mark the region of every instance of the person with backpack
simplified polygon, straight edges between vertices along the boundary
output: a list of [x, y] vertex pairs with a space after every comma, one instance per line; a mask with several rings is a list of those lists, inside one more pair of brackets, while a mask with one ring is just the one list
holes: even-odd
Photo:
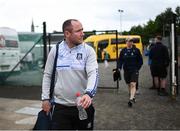
[[133, 45], [133, 39], [129, 38], [126, 40], [127, 47], [123, 48], [120, 53], [118, 61], [118, 69], [120, 69], [120, 71], [123, 67], [124, 73], [124, 79], [127, 85], [128, 85], [129, 91], [129, 97], [128, 106], [131, 107], [132, 107], [133, 103], [137, 102], [136, 101], [135, 97], [136, 91], [136, 83], [138, 82], [139, 72], [140, 69], [143, 64], [143, 61], [142, 56], [139, 49], [134, 46]]

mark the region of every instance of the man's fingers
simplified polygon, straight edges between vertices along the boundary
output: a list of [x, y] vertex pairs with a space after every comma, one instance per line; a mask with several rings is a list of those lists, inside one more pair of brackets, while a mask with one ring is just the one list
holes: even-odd
[[42, 108], [47, 114], [47, 116], [51, 108], [51, 105], [49, 101], [43, 101], [42, 104]]
[[85, 105], [84, 106], [85, 109], [89, 107], [91, 105], [91, 101], [87, 101]]
[[88, 108], [91, 104], [92, 99], [91, 98], [89, 95], [86, 94], [82, 96], [81, 100], [81, 104], [83, 108]]

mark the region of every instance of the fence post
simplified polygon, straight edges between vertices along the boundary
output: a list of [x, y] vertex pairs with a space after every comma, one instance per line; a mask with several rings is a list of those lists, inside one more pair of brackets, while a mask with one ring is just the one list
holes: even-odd
[[50, 52], [51, 48], [51, 33], [48, 33], [48, 44], [49, 48], [48, 49], [48, 54]]
[[175, 48], [174, 46], [175, 53], [174, 51], [175, 55], [175, 69], [176, 83], [176, 93], [178, 96], [179, 92], [179, 90], [178, 86], [179, 88], [178, 83], [178, 48], [177, 35], [176, 29], [177, 29], [176, 23], [177, 21], [177, 15], [175, 14], [173, 14], [174, 27], [175, 27], [174, 33], [175, 39], [174, 38], [175, 42], [174, 40], [175, 44]]
[[[118, 31], [116, 29], [116, 69], [118, 69]], [[117, 81], [117, 89], [119, 89], [119, 78]]]
[[46, 22], [43, 22], [43, 60], [44, 64], [43, 62], [43, 68], [45, 68], [45, 66], [47, 58], [47, 42], [46, 29]]
[[171, 53], [172, 51], [171, 56], [171, 62], [172, 60], [171, 65], [171, 73], [172, 71], [171, 77], [172, 81], [171, 84], [171, 88], [172, 98], [175, 99], [176, 99], [177, 91], [178, 91], [177, 86], [178, 88], [177, 83], [177, 72], [176, 74], [177, 66], [177, 59], [176, 52], [177, 54], [176, 49], [176, 45], [177, 47], [176, 40], [176, 25], [175, 27], [176, 20], [175, 22], [176, 18], [175, 15], [173, 15], [171, 27], [171, 39], [172, 37], [171, 42]]

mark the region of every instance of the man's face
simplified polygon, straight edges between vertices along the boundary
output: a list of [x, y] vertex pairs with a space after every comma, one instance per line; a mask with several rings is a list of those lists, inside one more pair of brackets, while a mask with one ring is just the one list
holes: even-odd
[[83, 41], [83, 36], [84, 36], [82, 24], [78, 21], [73, 21], [71, 22], [72, 26], [72, 30], [70, 31], [68, 36], [67, 37], [67, 38], [69, 41], [70, 42], [73, 44], [78, 45], [82, 43]]
[[127, 47], [131, 47], [133, 44], [133, 42], [132, 41], [128, 41], [126, 42], [127, 46]]
[[161, 42], [161, 41], [156, 38], [155, 37], [155, 41], [156, 43]]

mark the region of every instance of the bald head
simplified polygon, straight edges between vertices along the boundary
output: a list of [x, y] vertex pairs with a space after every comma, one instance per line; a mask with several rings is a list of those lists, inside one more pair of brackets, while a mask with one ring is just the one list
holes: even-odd
[[83, 28], [81, 22], [77, 21], [79, 20], [73, 19], [69, 19], [67, 20], [63, 23], [62, 30], [63, 28], [64, 37], [66, 41], [66, 42], [70, 48], [78, 45], [83, 43], [83, 35], [84, 37]]
[[75, 19], [70, 19], [66, 20], [63, 24], [62, 28], [63, 34], [66, 30], [67, 31], [71, 32], [73, 28], [72, 27], [72, 21], [77, 21], [75, 22], [79, 21]]

